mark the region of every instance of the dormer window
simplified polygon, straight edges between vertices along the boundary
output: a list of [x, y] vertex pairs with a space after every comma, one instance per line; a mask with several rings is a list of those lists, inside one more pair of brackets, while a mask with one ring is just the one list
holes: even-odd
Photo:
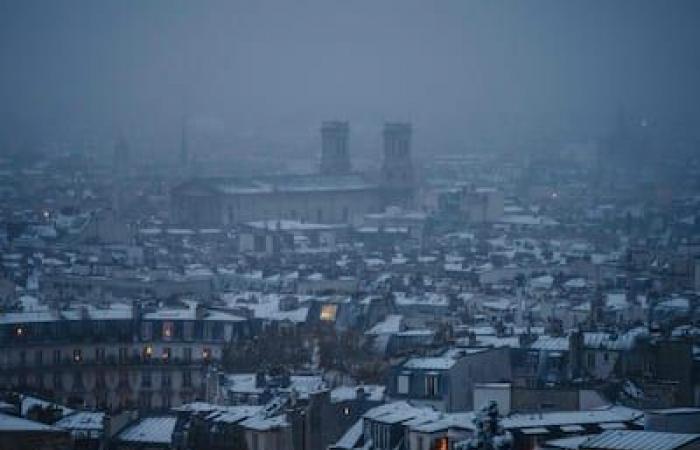
[[439, 396], [439, 374], [426, 374], [425, 382], [426, 392], [425, 392], [427, 397], [435, 397]]
[[402, 374], [397, 376], [397, 393], [400, 394], [408, 394], [409, 392], [410, 380], [410, 375], [408, 374]]

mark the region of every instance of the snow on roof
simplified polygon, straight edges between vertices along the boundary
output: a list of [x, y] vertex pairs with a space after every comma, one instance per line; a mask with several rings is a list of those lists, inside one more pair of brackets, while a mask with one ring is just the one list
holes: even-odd
[[627, 298], [625, 293], [607, 293], [605, 297], [605, 303], [606, 307], [611, 309], [616, 310], [626, 309], [629, 305]]
[[586, 279], [582, 278], [572, 278], [564, 283], [564, 287], [570, 289], [581, 289], [586, 287], [587, 283]]
[[616, 422], [629, 422], [644, 416], [642, 411], [618, 406], [614, 406], [603, 409], [576, 411], [547, 412], [539, 414], [517, 414], [507, 417], [502, 420], [502, 424], [505, 429], [526, 428], [556, 426], [594, 424]]
[[450, 428], [456, 428], [470, 430], [476, 430], [473, 424], [474, 412], [468, 412], [466, 413], [462, 413], [444, 414], [436, 413], [436, 418], [425, 420], [418, 418], [409, 422], [412, 430], [424, 433], [432, 433]]
[[260, 405], [251, 406], [249, 405], [243, 405], [239, 406], [228, 406], [214, 412], [205, 418], [214, 422], [233, 424], [231, 423], [237, 423], [262, 413], [264, 407]]
[[250, 417], [241, 422], [240, 421], [240, 425], [247, 428], [259, 431], [266, 431], [270, 430], [284, 427], [288, 426], [288, 422], [286, 420], [286, 416], [283, 414], [274, 417], [268, 418], [257, 416]]
[[546, 217], [537, 217], [532, 215], [524, 214], [510, 214], [502, 217], [499, 222], [501, 223], [513, 225], [532, 226], [551, 226], [558, 225], [558, 222], [556, 220]]
[[385, 386], [381, 385], [361, 385], [359, 386], [341, 386], [337, 387], [331, 391], [330, 395], [332, 403], [355, 400], [357, 397], [358, 390], [362, 389], [369, 400], [378, 402], [384, 400]]
[[420, 357], [416, 358], [411, 358], [403, 364], [403, 368], [406, 369], [433, 370], [447, 370], [454, 366], [456, 359], [449, 357]]
[[119, 441], [134, 442], [154, 443], [163, 444], [171, 444], [172, 440], [172, 435], [177, 422], [177, 417], [164, 416], [166, 417], [150, 417], [141, 419], [135, 424], [128, 427], [118, 434]]
[[4, 433], [19, 432], [58, 432], [63, 431], [58, 428], [34, 421], [6, 414], [0, 412], [0, 432]]
[[248, 222], [245, 224], [251, 227], [262, 230], [295, 231], [331, 230], [340, 228], [345, 225], [330, 224], [312, 223], [303, 222], [295, 220], [277, 220], [272, 219], [266, 220]]
[[700, 441], [700, 434], [690, 434], [644, 431], [622, 430], [615, 430], [611, 431], [605, 431], [599, 435], [592, 436], [582, 444], [588, 449], [625, 450], [672, 450], [684, 448], [687, 444]]
[[536, 350], [545, 351], [564, 352], [569, 350], [569, 339], [566, 337], [560, 337], [544, 336], [538, 336], [538, 337], [530, 346], [531, 349]]
[[20, 413], [22, 416], [26, 416], [31, 409], [35, 406], [39, 406], [43, 408], [50, 406], [60, 409], [63, 416], [70, 414], [74, 412], [74, 410], [58, 404], [43, 400], [38, 398], [24, 395], [21, 400]]
[[362, 419], [359, 419], [348, 429], [334, 445], [330, 446], [330, 448], [337, 449], [350, 450], [354, 449], [360, 440], [363, 435], [363, 423]]
[[403, 320], [403, 315], [387, 315], [384, 320], [376, 324], [369, 330], [365, 334], [369, 335], [392, 334], [396, 333], [400, 331]]
[[598, 348], [612, 350], [628, 350], [633, 348], [637, 338], [648, 334], [647, 328], [643, 327], [637, 327], [617, 336], [611, 333], [601, 332], [584, 332], [584, 346], [590, 348]]
[[449, 305], [449, 300], [446, 295], [433, 292], [427, 292], [421, 295], [411, 296], [407, 296], [407, 294], [403, 292], [395, 292], [394, 295], [396, 304], [400, 306], [423, 305], [445, 307]]
[[[222, 299], [230, 307], [242, 307], [251, 310], [255, 318], [276, 321], [289, 321], [297, 323], [306, 322], [310, 308], [306, 306], [287, 311], [281, 311], [279, 308], [280, 299], [284, 296], [274, 293], [270, 294], [265, 294], [254, 292], [247, 292], [239, 294], [223, 294]], [[308, 300], [312, 298], [307, 296], [299, 296], [299, 300]], [[249, 301], [254, 298], [257, 301]]]
[[546, 441], [546, 448], [558, 449], [565, 450], [577, 450], [581, 448], [581, 445], [591, 436], [587, 436], [575, 436], [557, 439]]
[[389, 424], [400, 423], [419, 417], [434, 417], [438, 413], [434, 410], [429, 408], [419, 408], [412, 405], [407, 402], [394, 402], [378, 406], [367, 411], [363, 417], [367, 419], [374, 420]]
[[485, 301], [481, 304], [484, 308], [496, 311], [506, 311], [512, 309], [514, 306], [510, 300], [505, 298], [503, 299], [493, 300], [489, 301]]
[[102, 412], [79, 411], [66, 416], [54, 423], [55, 426], [65, 429], [72, 430], [94, 430], [101, 431], [103, 428], [103, 421], [105, 414]]
[[554, 277], [550, 275], [542, 275], [544, 276], [537, 277], [531, 280], [530, 281], [530, 287], [538, 289], [550, 289], [552, 286], [554, 281]]
[[656, 305], [656, 309], [667, 309], [667, 310], [671, 309], [675, 310], [688, 311], [690, 307], [689, 300], [686, 298], [676, 297], [661, 302]]

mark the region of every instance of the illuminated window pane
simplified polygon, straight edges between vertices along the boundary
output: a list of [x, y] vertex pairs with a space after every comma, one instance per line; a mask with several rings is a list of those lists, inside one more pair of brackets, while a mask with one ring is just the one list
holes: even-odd
[[333, 304], [327, 304], [322, 306], [320, 317], [321, 321], [335, 321], [336, 317], [337, 309], [337, 305]]

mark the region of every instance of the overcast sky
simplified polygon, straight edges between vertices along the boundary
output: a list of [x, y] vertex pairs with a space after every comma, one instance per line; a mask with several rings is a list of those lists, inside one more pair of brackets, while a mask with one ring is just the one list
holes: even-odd
[[156, 137], [173, 135], [185, 114], [207, 127], [238, 137], [263, 132], [275, 139], [308, 134], [327, 118], [350, 119], [357, 134], [376, 133], [383, 120], [411, 120], [423, 136], [423, 147], [480, 136], [512, 117], [525, 117], [534, 122], [526, 127], [548, 127], [539, 117], [559, 117], [563, 123], [580, 120], [582, 129], [598, 126], [621, 107], [639, 114], [663, 116], [694, 113], [700, 104], [700, 2], [693, 0], [553, 0], [549, 1], [445, 0], [312, 0], [148, 1], [0, 0], [0, 130], [3, 134], [64, 135], [126, 133]]

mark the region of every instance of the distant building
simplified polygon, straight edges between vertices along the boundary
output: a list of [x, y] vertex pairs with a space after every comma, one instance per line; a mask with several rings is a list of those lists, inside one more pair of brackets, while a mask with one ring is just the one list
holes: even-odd
[[503, 193], [495, 189], [485, 188], [475, 188], [465, 188], [462, 192], [460, 206], [460, 210], [466, 220], [473, 223], [494, 223], [498, 221], [503, 217], [504, 211], [504, 198]]
[[351, 171], [351, 167], [348, 142], [349, 140], [349, 126], [348, 122], [332, 121], [328, 121], [323, 123], [321, 130], [322, 136], [322, 150], [320, 172], [323, 175], [348, 175]]
[[440, 411], [450, 412], [473, 410], [473, 388], [475, 383], [507, 381], [510, 379], [510, 361], [508, 348], [498, 348], [462, 349], [458, 348], [449, 350], [440, 357], [420, 357], [410, 358], [400, 365], [393, 367], [387, 387], [389, 397], [398, 400], [408, 400], [417, 405], [430, 406]]
[[384, 157], [381, 169], [381, 180], [384, 199], [384, 204], [408, 207], [412, 206], [415, 196], [416, 181], [411, 153], [412, 126], [408, 123], [386, 123], [383, 132], [384, 150]]
[[207, 309], [193, 302], [183, 306], [146, 309], [137, 303], [133, 305], [117, 304], [106, 307], [85, 306], [58, 310], [5, 313], [0, 316], [0, 385], [27, 391], [38, 392], [57, 401], [79, 406], [107, 409], [136, 408], [147, 411], [163, 410], [204, 397], [208, 364], [221, 359], [224, 346], [234, 341], [243, 332], [247, 320], [229, 313]]
[[385, 148], [380, 180], [372, 180], [364, 175], [350, 173], [349, 156], [347, 146], [348, 127], [346, 123], [330, 122], [322, 127], [323, 149], [320, 175], [296, 175], [257, 177], [242, 179], [193, 179], [176, 186], [171, 193], [172, 219], [176, 222], [200, 226], [209, 225], [219, 226], [264, 220], [293, 220], [318, 223], [352, 223], [358, 221], [366, 214], [380, 211], [386, 206], [392, 204], [407, 206], [412, 204], [415, 188], [412, 162], [410, 156], [410, 124], [387, 124], [384, 132]]

